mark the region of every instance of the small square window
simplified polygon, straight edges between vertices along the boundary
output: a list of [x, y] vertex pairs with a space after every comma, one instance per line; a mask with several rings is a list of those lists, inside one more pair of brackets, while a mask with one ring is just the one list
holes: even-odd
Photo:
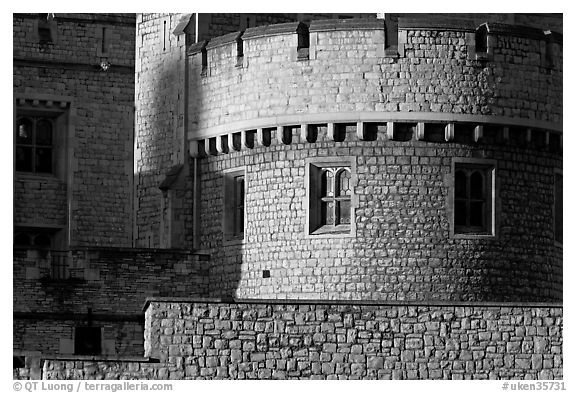
[[494, 186], [495, 174], [495, 167], [493, 163], [484, 163], [480, 161], [471, 162], [455, 162], [454, 167], [453, 200], [453, 233], [456, 235], [483, 235], [494, 236], [494, 220], [495, 198]]
[[353, 195], [353, 168], [350, 160], [337, 159], [319, 162], [310, 162], [307, 168], [308, 172], [308, 234], [314, 235], [329, 234], [351, 234], [354, 222]]
[[245, 170], [242, 168], [225, 172], [224, 177], [224, 193], [223, 197], [224, 201], [223, 227], [224, 241], [241, 241], [244, 237], [245, 215]]
[[100, 355], [102, 351], [102, 331], [100, 327], [75, 327], [74, 346], [74, 353], [77, 355]]

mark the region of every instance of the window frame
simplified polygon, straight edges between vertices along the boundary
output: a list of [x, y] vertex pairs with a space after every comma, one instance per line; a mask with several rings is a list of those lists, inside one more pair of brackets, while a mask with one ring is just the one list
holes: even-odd
[[562, 232], [562, 237], [561, 241], [558, 241], [556, 228], [557, 226], [557, 187], [557, 176], [560, 176], [562, 179], [562, 196], [561, 200], [562, 204], [560, 210], [562, 213], [561, 218], [561, 223], [563, 228], [563, 171], [560, 169], [554, 169], [553, 194], [554, 198], [553, 211], [553, 228], [554, 244], [556, 247], [563, 248], [563, 229]]
[[[223, 202], [222, 228], [224, 245], [243, 244], [246, 230], [246, 206], [247, 184], [246, 167], [235, 167], [237, 168], [228, 169], [223, 172], [223, 194], [222, 198]], [[237, 179], [243, 177], [243, 191], [241, 194], [243, 211], [240, 216], [237, 209], [240, 205], [238, 190], [238, 183]], [[241, 223], [242, 231], [239, 231], [240, 221], [241, 218]]]
[[[496, 160], [486, 159], [464, 158], [454, 158], [452, 162], [451, 175], [448, 197], [448, 215], [450, 226], [450, 237], [457, 239], [488, 239], [497, 237], [497, 211], [499, 208], [497, 201], [498, 190], [497, 181], [497, 164]], [[470, 208], [468, 205], [466, 215], [468, 224], [464, 226], [456, 225], [456, 199], [463, 200], [456, 197], [456, 171], [463, 170], [468, 172], [481, 171], [483, 176], [485, 201], [484, 211], [483, 215], [484, 225], [480, 226], [474, 226], [469, 224]], [[466, 202], [475, 201], [468, 191], [465, 198]], [[467, 176], [467, 183], [471, 180]]]
[[[53, 176], [56, 170], [55, 165], [56, 141], [56, 133], [58, 126], [57, 116], [53, 114], [37, 114], [19, 113], [16, 118], [15, 137], [15, 148], [17, 153], [18, 148], [26, 148], [31, 149], [32, 153], [30, 158], [31, 162], [31, 170], [22, 170], [17, 169], [17, 156], [15, 156], [15, 171], [19, 173], [24, 173], [39, 176]], [[18, 137], [16, 134], [18, 131], [20, 121], [24, 119], [30, 120], [32, 124], [32, 134], [30, 143], [23, 143], [18, 141]], [[48, 121], [51, 127], [50, 144], [42, 144], [37, 142], [38, 124], [42, 121]], [[49, 150], [50, 152], [50, 171], [39, 171], [37, 168], [37, 160], [36, 153], [38, 149]]]
[[[336, 156], [334, 157], [310, 158], [305, 159], [305, 176], [306, 198], [305, 202], [306, 210], [305, 236], [311, 238], [346, 237], [354, 237], [356, 234], [355, 210], [358, 205], [356, 196], [354, 189], [357, 184], [356, 169], [356, 162], [355, 157], [347, 156]], [[350, 201], [350, 224], [322, 224], [321, 213], [321, 209], [322, 203], [326, 203], [330, 199], [333, 203], [344, 201]], [[336, 195], [337, 181], [337, 176], [344, 168], [350, 173], [350, 195], [345, 197]], [[322, 187], [321, 181], [322, 177], [322, 173], [324, 169], [330, 169], [334, 171], [334, 181], [333, 179], [334, 191], [333, 196], [323, 196], [321, 191]], [[334, 205], [334, 220], [336, 220], [336, 213], [337, 209]]]
[[[71, 154], [68, 150], [70, 145], [73, 141], [74, 126], [69, 117], [73, 115], [73, 109], [70, 100], [54, 96], [48, 96], [26, 97], [16, 97], [14, 102], [13, 123], [12, 135], [13, 141], [13, 172], [15, 177], [22, 178], [51, 179], [65, 180], [68, 176]], [[16, 170], [17, 158], [16, 159], [17, 145], [16, 135], [19, 119], [26, 117], [50, 118], [52, 122], [52, 154], [51, 163], [52, 167], [51, 172], [44, 172], [24, 171]]]

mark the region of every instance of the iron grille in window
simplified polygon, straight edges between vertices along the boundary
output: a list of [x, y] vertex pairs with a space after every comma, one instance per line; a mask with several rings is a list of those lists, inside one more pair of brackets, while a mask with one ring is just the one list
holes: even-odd
[[51, 271], [51, 278], [55, 280], [65, 280], [70, 278], [69, 264], [68, 253], [67, 251], [50, 251]]
[[28, 116], [26, 117], [21, 117], [17, 119], [15, 140], [16, 140], [16, 170], [21, 172], [44, 173], [53, 173], [53, 164], [52, 160], [53, 152], [53, 140], [54, 122], [52, 118]]

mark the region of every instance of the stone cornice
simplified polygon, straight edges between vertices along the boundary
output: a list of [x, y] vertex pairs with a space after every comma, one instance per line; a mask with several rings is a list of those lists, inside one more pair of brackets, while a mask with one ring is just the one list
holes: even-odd
[[93, 63], [86, 63], [63, 61], [48, 59], [18, 58], [14, 58], [13, 63], [14, 67], [32, 67], [47, 68], [64, 69], [82, 71], [98, 72], [113, 73], [134, 74], [135, 70], [135, 65], [120, 65], [112, 63], [110, 67], [104, 72], [99, 64]]
[[237, 121], [208, 128], [197, 131], [191, 131], [188, 135], [189, 140], [199, 140], [242, 131], [263, 128], [274, 128], [280, 126], [308, 124], [339, 123], [375, 122], [463, 122], [479, 124], [498, 124], [506, 126], [516, 126], [547, 130], [562, 133], [562, 124], [544, 121], [521, 118], [515, 118], [502, 116], [461, 114], [428, 112], [337, 112], [331, 113], [296, 114]]
[[200, 303], [223, 304], [252, 304], [275, 305], [335, 305], [366, 306], [415, 307], [480, 307], [484, 308], [491, 307], [527, 307], [554, 308], [563, 309], [563, 303], [557, 302], [552, 302], [548, 303], [542, 302], [482, 302], [460, 301], [387, 301], [365, 300], [333, 300], [311, 299], [254, 299], [220, 298], [192, 297], [188, 298], [176, 297], [148, 297], [143, 307], [143, 311], [147, 310], [151, 303]]
[[364, 18], [363, 19], [357, 18], [352, 19], [333, 19], [312, 21], [309, 30], [311, 32], [335, 31], [342, 30], [381, 30], [385, 28], [384, 19]]

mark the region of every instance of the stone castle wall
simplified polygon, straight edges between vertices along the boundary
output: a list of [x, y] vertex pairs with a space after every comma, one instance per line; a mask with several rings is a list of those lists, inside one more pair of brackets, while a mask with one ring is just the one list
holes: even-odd
[[259, 302], [237, 303], [170, 301], [151, 300], [146, 311], [146, 356], [159, 359], [159, 363], [132, 360], [123, 362], [45, 359], [43, 369], [45, 379], [327, 379], [563, 379], [562, 336], [563, 323], [562, 308], [555, 305], [508, 305], [472, 304], [437, 305], [345, 304]]
[[265, 120], [281, 123], [286, 115], [328, 114], [358, 112], [392, 112], [399, 118], [412, 112], [423, 112], [431, 116], [435, 114], [451, 114], [488, 115], [560, 124], [562, 117], [562, 52], [560, 44], [554, 43], [554, 65], [551, 69], [545, 66], [545, 44], [543, 31], [539, 37], [500, 32], [490, 34], [491, 55], [488, 61], [477, 61], [474, 42], [474, 29], [458, 31], [439, 27], [399, 27], [399, 42], [403, 53], [397, 58], [385, 56], [384, 21], [358, 22], [360, 26], [347, 27], [344, 19], [326, 27], [315, 21], [310, 24], [309, 59], [296, 61], [297, 40], [296, 27], [276, 34], [268, 34], [255, 28], [246, 30], [242, 37], [244, 54], [241, 66], [237, 66], [237, 42], [224, 42], [216, 47], [207, 47], [207, 74], [202, 76], [200, 52], [189, 57], [192, 98], [189, 105], [189, 138], [194, 139], [240, 130], [241, 126], [267, 126]]
[[[169, 14], [138, 15], [136, 53], [137, 62], [136, 67], [137, 82], [136, 93], [136, 132], [135, 155], [135, 193], [136, 228], [135, 239], [136, 245], [142, 247], [189, 247], [190, 238], [179, 238], [172, 242], [162, 239], [168, 225], [162, 214], [161, 202], [162, 194], [158, 187], [173, 166], [187, 163], [183, 132], [185, 93], [185, 69], [182, 61], [185, 48], [185, 37], [171, 34], [180, 19], [177, 15]], [[190, 214], [191, 206], [190, 201], [181, 210], [182, 221], [186, 221], [186, 216]], [[188, 165], [185, 165], [185, 172], [181, 175], [187, 179]], [[183, 189], [191, 189], [185, 179]], [[180, 231], [184, 234], [190, 232]]]
[[14, 250], [14, 351], [38, 351], [44, 354], [73, 354], [73, 327], [91, 325], [103, 328], [103, 353], [107, 355], [143, 355], [143, 323], [142, 306], [147, 296], [188, 296], [192, 293], [202, 296], [207, 293], [207, 265], [204, 257], [188, 251], [179, 250], [161, 251], [157, 250], [92, 248], [72, 250], [66, 262], [69, 278], [54, 277], [49, 254], [40, 250]]
[[16, 225], [21, 224], [29, 223], [49, 225], [54, 225], [60, 227], [64, 227], [67, 222], [67, 190], [66, 183], [56, 178], [40, 178], [29, 176], [19, 177], [15, 181], [14, 195], [19, 196], [14, 201], [14, 209], [18, 214], [14, 216]]
[[[136, 213], [135, 232], [135, 244], [142, 247], [193, 247], [193, 206], [191, 190], [193, 189], [194, 163], [188, 159], [188, 149], [184, 125], [194, 115], [187, 111], [189, 97], [198, 97], [199, 91], [187, 83], [189, 73], [186, 57], [186, 48], [195, 42], [195, 18], [199, 17], [199, 38], [203, 40], [239, 30], [241, 26], [241, 14], [151, 14], [138, 15], [136, 67], [137, 80], [136, 93], [136, 140], [135, 151], [136, 183], [135, 209]], [[251, 25], [286, 22], [296, 20], [297, 14], [250, 14]], [[173, 168], [180, 165], [184, 168], [178, 175], [178, 181], [170, 190], [162, 192], [158, 187]]]
[[[189, 129], [190, 146], [200, 161], [200, 247], [212, 255], [211, 295], [246, 298], [320, 298], [324, 299], [525, 301], [560, 300], [562, 287], [562, 249], [554, 243], [554, 173], [562, 168], [561, 138], [562, 98], [561, 48], [556, 42], [553, 67], [545, 62], [545, 45], [543, 32], [500, 29], [489, 34], [489, 58], [477, 57], [473, 30], [403, 24], [399, 27], [399, 57], [386, 56], [382, 20], [311, 22], [308, 59], [297, 60], [297, 23], [245, 30], [243, 37], [243, 58], [237, 59], [237, 43], [232, 36], [207, 43], [207, 69], [202, 73], [200, 48], [196, 45], [189, 58], [191, 91]], [[351, 237], [334, 236], [314, 237], [306, 233], [307, 158], [339, 157], [357, 168], [354, 186], [356, 227]], [[459, 159], [495, 160], [496, 235], [489, 238], [457, 239], [450, 233], [453, 186], [453, 163]], [[243, 243], [225, 243], [221, 218], [224, 214], [224, 170], [244, 168], [246, 176], [246, 223]], [[333, 136], [328, 128], [345, 132], [344, 141]], [[477, 125], [484, 128], [480, 139], [473, 136]], [[319, 131], [317, 139], [311, 141], [312, 129]], [[454, 131], [450, 138], [444, 128], [452, 126]]]
[[[57, 129], [54, 137], [59, 145], [55, 150], [57, 171], [52, 175], [32, 175], [21, 172], [15, 172], [15, 225], [27, 227], [40, 226], [58, 228], [67, 227], [63, 248], [68, 245], [94, 245], [131, 246], [133, 113], [134, 91], [134, 17], [130, 15], [114, 15], [59, 14], [49, 24], [52, 28], [53, 43], [39, 44], [38, 23], [46, 22], [36, 14], [14, 14], [14, 72], [13, 79], [15, 108], [25, 107], [26, 112], [57, 110], [62, 112], [65, 124]], [[100, 68], [101, 61], [108, 61], [112, 66], [105, 72]]]
[[[344, 142], [334, 143], [321, 130], [316, 143], [302, 142], [298, 135], [294, 135], [291, 144], [285, 145], [276, 140], [269, 146], [203, 158], [201, 166], [201, 247], [211, 255], [210, 293], [215, 296], [236, 296], [240, 298], [297, 298], [399, 300], [542, 301], [562, 299], [562, 249], [554, 245], [553, 211], [554, 191], [554, 171], [562, 167], [561, 156], [536, 147], [520, 148], [511, 143], [432, 143], [425, 141], [389, 141], [381, 137], [375, 141], [359, 141], [353, 128]], [[353, 190], [359, 201], [355, 207], [356, 227], [354, 237], [315, 238], [306, 234], [306, 158], [328, 156], [352, 157], [358, 176]], [[458, 239], [450, 235], [450, 197], [453, 187], [452, 161], [456, 157], [497, 159], [496, 237], [486, 239]], [[224, 243], [221, 219], [224, 208], [223, 170], [244, 166], [246, 175], [246, 225], [243, 244]], [[269, 278], [263, 278], [263, 269], [270, 272]], [[494, 135], [502, 131], [495, 127]]]

